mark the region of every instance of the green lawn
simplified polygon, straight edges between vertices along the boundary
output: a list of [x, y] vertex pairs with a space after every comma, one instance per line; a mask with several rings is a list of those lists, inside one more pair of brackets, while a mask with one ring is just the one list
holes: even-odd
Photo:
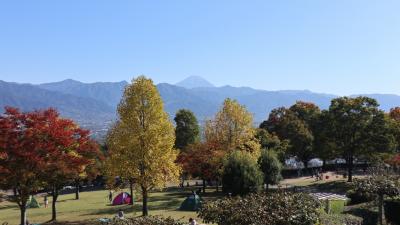
[[[81, 192], [81, 200], [75, 200], [75, 194], [61, 195], [57, 203], [58, 219], [60, 221], [82, 221], [103, 218], [110, 218], [116, 215], [116, 214], [119, 209], [123, 209], [127, 216], [141, 216], [141, 203], [136, 201], [133, 207], [128, 205], [120, 206], [110, 206], [108, 202], [108, 191], [104, 190], [100, 191], [86, 192]], [[149, 199], [149, 205], [150, 215], [161, 215], [165, 217], [172, 217], [187, 222], [190, 217], [196, 218], [198, 220], [195, 212], [189, 212], [179, 211], [178, 208], [183, 200], [191, 193], [188, 189], [183, 191], [179, 189], [170, 189], [163, 192], [152, 192]], [[2, 202], [0, 205], [0, 223], [7, 221], [10, 225], [19, 224], [19, 209], [15, 203], [7, 202]], [[31, 223], [42, 223], [48, 221], [51, 217], [51, 208], [39, 208], [37, 209], [29, 209], [27, 214], [28, 218]], [[205, 199], [215, 198], [215, 193], [209, 193], [204, 196]], [[38, 197], [37, 199], [41, 205], [43, 202], [43, 197]], [[49, 205], [51, 205], [51, 198], [49, 198]]]
[[[102, 191], [82, 192], [80, 200], [75, 200], [75, 194], [61, 195], [57, 204], [58, 220], [64, 222], [73, 222], [91, 220], [95, 220], [101, 218], [109, 218], [114, 217], [119, 209], [123, 209], [127, 216], [141, 216], [141, 202], [135, 202], [133, 207], [128, 205], [120, 206], [110, 206], [108, 200], [108, 190], [100, 190]], [[202, 222], [197, 217], [196, 212], [189, 212], [179, 211], [178, 208], [185, 198], [190, 194], [192, 189], [188, 188], [182, 190], [178, 188], [170, 188], [161, 192], [154, 192], [150, 194], [149, 205], [150, 215], [161, 215], [165, 217], [171, 217], [187, 222], [190, 217], [196, 218], [196, 220]], [[329, 181], [321, 181], [317, 182], [299, 179], [291, 181], [290, 185], [295, 186], [309, 187], [321, 192], [331, 192], [344, 194], [349, 188], [349, 184], [341, 180]], [[2, 202], [0, 205], [0, 223], [7, 221], [10, 225], [19, 224], [19, 209], [15, 203], [7, 202]], [[51, 208], [41, 208], [37, 209], [28, 209], [28, 218], [31, 223], [43, 223], [47, 221], [51, 218]], [[208, 189], [206, 194], [202, 197], [206, 200], [215, 199], [221, 196], [223, 193], [215, 193], [213, 189]], [[363, 212], [357, 205], [350, 210], [353, 215], [363, 214]], [[37, 200], [42, 204], [44, 199], [38, 196]], [[49, 201], [51, 206], [51, 197]]]

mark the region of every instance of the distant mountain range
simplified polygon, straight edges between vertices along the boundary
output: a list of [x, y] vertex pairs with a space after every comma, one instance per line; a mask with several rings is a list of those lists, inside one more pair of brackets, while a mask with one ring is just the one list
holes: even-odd
[[[19, 107], [24, 111], [50, 107], [58, 109], [63, 116], [74, 119], [84, 127], [92, 130], [95, 135], [99, 137], [103, 136], [112, 122], [116, 117], [116, 109], [122, 95], [124, 87], [128, 84], [126, 81], [114, 82], [83, 83], [78, 81], [68, 79], [63, 81], [37, 85], [16, 83], [0, 81], [0, 107], [9, 106]], [[157, 87], [163, 99], [165, 108], [172, 118], [177, 110], [184, 108], [192, 110], [201, 122], [211, 117], [218, 111], [224, 99], [228, 97], [235, 99], [246, 106], [248, 110], [254, 114], [254, 120], [258, 123], [266, 119], [272, 109], [282, 106], [290, 106], [298, 100], [313, 102], [324, 109], [328, 108], [331, 100], [335, 95], [316, 93], [307, 90], [291, 91], [272, 91], [258, 90], [247, 87], [236, 87], [228, 86], [216, 87], [209, 82], [200, 77], [190, 77], [174, 85], [165, 83], [158, 84]], [[377, 99], [381, 105], [381, 109], [387, 111], [396, 106], [400, 106], [400, 96], [384, 94], [366, 94], [364, 95]]]

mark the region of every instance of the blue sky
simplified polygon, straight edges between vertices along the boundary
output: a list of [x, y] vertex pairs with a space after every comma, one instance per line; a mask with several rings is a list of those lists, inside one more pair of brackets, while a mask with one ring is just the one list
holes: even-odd
[[148, 75], [157, 82], [175, 83], [190, 75], [202, 76], [216, 85], [250, 86], [255, 88], [272, 90], [285, 89], [308, 89], [313, 91], [338, 94], [369, 93], [400, 93], [400, 1], [352, 0], [286, 0], [266, 1], [205, 0], [113, 1], [87, 0], [43, 1], [39, 0], [13, 1], [0, 1], [0, 79], [8, 81], [37, 83], [57, 81], [70, 78], [86, 82], [128, 80], [140, 74]]

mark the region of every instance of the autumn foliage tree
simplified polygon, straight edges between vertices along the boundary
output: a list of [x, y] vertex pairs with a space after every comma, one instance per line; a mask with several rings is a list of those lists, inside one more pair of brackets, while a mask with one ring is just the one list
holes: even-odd
[[238, 149], [252, 153], [257, 158], [260, 153], [260, 146], [259, 141], [255, 138], [256, 130], [253, 126], [253, 117], [251, 113], [246, 110], [245, 106], [241, 105], [235, 100], [228, 98], [224, 101], [220, 110], [212, 120], [207, 121], [205, 128], [205, 137], [207, 141], [217, 143], [222, 149], [228, 153]]
[[[55, 188], [55, 184], [65, 183], [69, 179], [82, 172], [86, 166], [92, 163], [91, 159], [86, 157], [88, 153], [95, 154], [97, 150], [95, 143], [90, 140], [88, 131], [80, 129], [73, 121], [60, 118], [58, 113], [52, 109], [23, 113], [14, 108], [6, 108], [5, 113], [0, 116], [0, 185], [2, 189], [10, 189], [14, 191], [13, 199], [19, 206], [21, 213], [21, 224], [26, 224], [26, 204], [30, 195], [36, 192], [38, 189], [50, 186]], [[53, 219], [56, 219], [55, 214], [55, 204], [57, 196], [53, 194]], [[54, 188], [53, 193], [56, 194]]]
[[217, 180], [217, 190], [218, 188], [218, 181], [220, 174], [224, 155], [224, 151], [220, 150], [217, 144], [208, 142], [199, 143], [192, 144], [188, 146], [178, 155], [177, 162], [181, 165], [184, 172], [186, 172], [194, 177], [200, 177], [203, 181], [203, 192], [205, 192], [205, 180]]
[[48, 115], [48, 125], [44, 131], [43, 129], [43, 136], [47, 136], [44, 141], [48, 142], [47, 151], [50, 152], [47, 161], [47, 168], [43, 171], [45, 175], [44, 179], [51, 194], [53, 199], [52, 204], [52, 221], [55, 221], [57, 216], [56, 205], [60, 190], [65, 185], [75, 181], [78, 177], [83, 176], [89, 171], [89, 168], [95, 166], [96, 159], [100, 154], [97, 143], [91, 140], [89, 135], [89, 131], [79, 128], [73, 121], [59, 118], [58, 113], [54, 111]]
[[[160, 188], [164, 187], [168, 181], [176, 181], [180, 174], [180, 167], [175, 162], [178, 152], [173, 148], [175, 140], [174, 128], [163, 108], [163, 103], [159, 93], [151, 79], [141, 76], [133, 80], [132, 84], [128, 85], [125, 89], [123, 97], [118, 107], [119, 120], [118, 124], [110, 135], [109, 140], [109, 151], [112, 158], [121, 159], [120, 166], [116, 163], [111, 164], [119, 167], [124, 166], [125, 170], [129, 171], [129, 175], [134, 179], [141, 191], [143, 204], [142, 209], [143, 216], [148, 216], [148, 199], [149, 191], [155, 188]], [[116, 172], [121, 171], [116, 168]], [[113, 174], [117, 176], [120, 174]]]

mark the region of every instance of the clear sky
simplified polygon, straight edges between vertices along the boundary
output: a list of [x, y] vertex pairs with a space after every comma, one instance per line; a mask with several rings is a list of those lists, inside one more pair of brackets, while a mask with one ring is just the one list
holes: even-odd
[[174, 83], [190, 75], [202, 76], [216, 85], [248, 86], [267, 90], [290, 89], [308, 89], [312, 91], [339, 94], [366, 93], [400, 93], [400, 0], [278, 0], [274, 1], [262, 0], [237, 1], [233, 0], [181, 0], [125, 1], [77, 0], [19, 1], [5, 0], [0, 2], [0, 79], [8, 81], [37, 83], [57, 81], [70, 78], [85, 82], [130, 80], [134, 76], [144, 74], [159, 82]]

